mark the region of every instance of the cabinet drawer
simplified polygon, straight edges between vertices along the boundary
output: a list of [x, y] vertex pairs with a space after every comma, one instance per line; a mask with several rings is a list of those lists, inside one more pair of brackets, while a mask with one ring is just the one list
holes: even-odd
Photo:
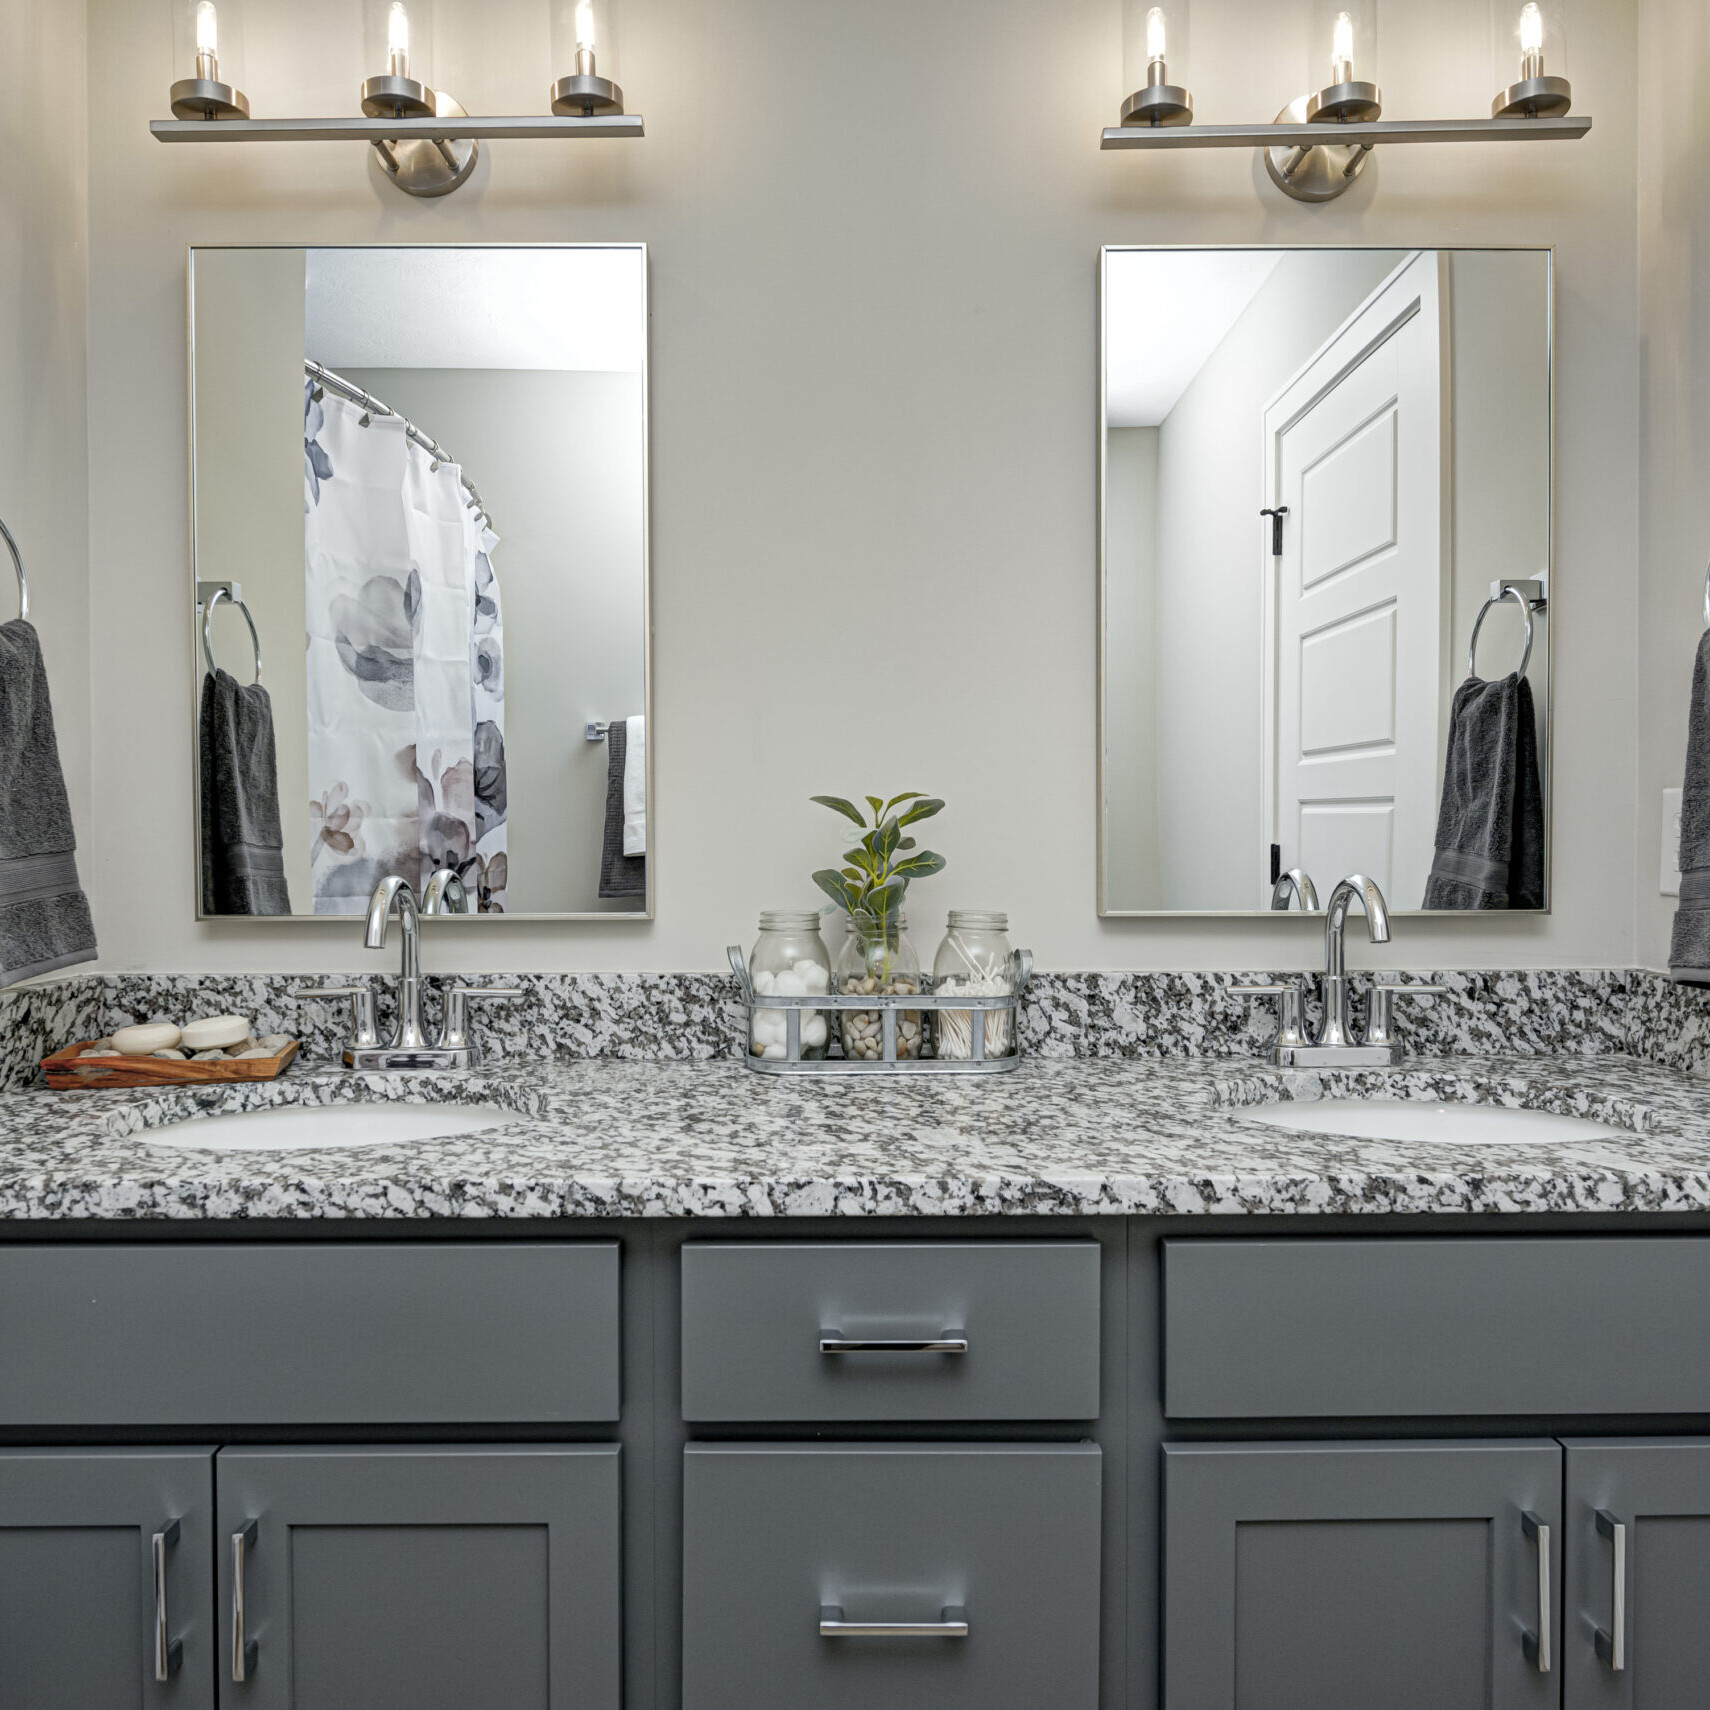
[[689, 1243], [682, 1252], [683, 1411], [685, 1419], [709, 1421], [1093, 1419], [1099, 1408], [1099, 1247], [1090, 1241], [1026, 1243]]
[[949, 1704], [991, 1710], [1094, 1710], [1098, 1700], [1101, 1455], [1094, 1445], [976, 1445], [945, 1447], [850, 1445], [692, 1445], [685, 1451], [683, 1710], [756, 1710], [760, 1706], [813, 1706], [815, 1710], [941, 1710]]
[[1710, 1364], [1695, 1356], [1710, 1342], [1710, 1240], [1694, 1237], [1589, 1237], [1303, 1240], [1186, 1239], [1164, 1243], [1164, 1394], [1166, 1415], [1176, 1418], [1450, 1417], [1710, 1413]]
[[73, 1245], [0, 1248], [0, 1425], [184, 1425], [609, 1421], [619, 1417], [619, 1257], [616, 1243], [447, 1244], [241, 1243], [132, 1246]]

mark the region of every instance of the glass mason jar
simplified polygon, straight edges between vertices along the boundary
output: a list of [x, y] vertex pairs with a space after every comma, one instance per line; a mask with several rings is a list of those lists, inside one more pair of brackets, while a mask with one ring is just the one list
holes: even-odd
[[[949, 912], [947, 932], [935, 955], [932, 986], [936, 993], [965, 993], [972, 996], [1008, 996], [1014, 990], [1007, 915], [999, 911], [953, 910]], [[966, 1010], [935, 1011], [935, 1055], [941, 1059], [970, 1059], [973, 1054], [973, 1012]], [[986, 1011], [985, 1048], [986, 1057], [1007, 1057], [1016, 1051], [1016, 1037], [1010, 1013], [1003, 1010]]]
[[[839, 993], [898, 995], [920, 993], [923, 984], [919, 960], [908, 934], [906, 914], [892, 913], [884, 917], [850, 916], [848, 934], [841, 948], [836, 969]], [[839, 1014], [842, 1049], [846, 1059], [876, 1061], [883, 1058], [882, 1014], [877, 1010], [841, 1010]], [[923, 1042], [922, 1011], [901, 1011], [896, 1018], [896, 1056], [899, 1061], [919, 1059]]]
[[[831, 982], [830, 960], [819, 931], [820, 916], [816, 910], [772, 910], [760, 914], [759, 934], [748, 961], [751, 981], [758, 996], [807, 996], [828, 993]], [[751, 1012], [749, 1046], [751, 1054], [770, 1060], [786, 1059], [788, 1011], [758, 1008]], [[828, 1045], [828, 1019], [825, 1011], [805, 1009], [800, 1012], [801, 1058], [823, 1059]]]

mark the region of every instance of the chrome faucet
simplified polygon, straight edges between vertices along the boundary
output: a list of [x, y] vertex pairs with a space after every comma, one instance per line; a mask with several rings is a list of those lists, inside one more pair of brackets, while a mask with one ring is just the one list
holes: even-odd
[[1310, 877], [1303, 869], [1296, 867], [1283, 872], [1274, 883], [1269, 907], [1274, 911], [1285, 912], [1289, 909], [1291, 893], [1299, 901], [1302, 912], [1318, 912], [1320, 905], [1316, 890]]
[[1350, 987], [1345, 958], [1345, 931], [1349, 907], [1358, 900], [1366, 919], [1369, 942], [1381, 944], [1390, 942], [1389, 913], [1379, 885], [1363, 874], [1353, 874], [1340, 881], [1332, 892], [1325, 913], [1325, 964], [1320, 991], [1322, 1014], [1316, 1034], [1312, 1034], [1304, 1021], [1305, 994], [1297, 980], [1232, 989], [1248, 998], [1271, 994], [1279, 999], [1279, 1025], [1273, 1056], [1278, 1065], [1304, 1068], [1390, 1066], [1400, 1059], [1401, 1051], [1393, 1033], [1393, 1004], [1396, 996], [1425, 996], [1442, 993], [1446, 988], [1434, 985], [1379, 980], [1373, 983], [1364, 1038], [1355, 1037], [1351, 1018]]
[[366, 985], [300, 989], [292, 994], [298, 998], [351, 997], [355, 1034], [343, 1051], [345, 1066], [359, 1070], [431, 1070], [475, 1067], [480, 1061], [479, 1049], [467, 1035], [468, 1005], [473, 1001], [502, 1001], [523, 996], [520, 988], [474, 987], [457, 981], [446, 990], [442, 1031], [438, 1043], [430, 1043], [423, 1030], [420, 917], [467, 910], [467, 896], [459, 878], [449, 869], [439, 869], [430, 877], [420, 908], [409, 881], [393, 874], [383, 879], [372, 893], [366, 917], [365, 946], [370, 950], [384, 949], [391, 915], [397, 912], [402, 944], [398, 994], [398, 1021], [391, 1040], [383, 1045], [378, 1038], [373, 990]]

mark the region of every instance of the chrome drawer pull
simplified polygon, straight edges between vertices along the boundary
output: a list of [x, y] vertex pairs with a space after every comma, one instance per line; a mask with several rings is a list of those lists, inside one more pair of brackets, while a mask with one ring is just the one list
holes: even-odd
[[1537, 1544], [1539, 1621], [1536, 1633], [1527, 1632], [1524, 1637], [1524, 1649], [1528, 1660], [1534, 1663], [1539, 1673], [1546, 1674], [1551, 1671], [1551, 1606], [1550, 1527], [1530, 1511], [1522, 1512], [1522, 1525], [1526, 1536]]
[[182, 1663], [183, 1645], [181, 1640], [170, 1640], [168, 1630], [167, 1573], [166, 1551], [178, 1543], [181, 1523], [175, 1519], [162, 1530], [152, 1534], [152, 1551], [154, 1606], [154, 1680], [165, 1684], [177, 1672]]
[[945, 1606], [938, 1622], [852, 1622], [845, 1619], [844, 1608], [836, 1605], [822, 1605], [820, 1610], [819, 1635], [826, 1638], [851, 1638], [964, 1639], [970, 1635], [965, 1609], [958, 1606]]
[[1600, 1509], [1595, 1513], [1598, 1533], [1611, 1540], [1613, 1555], [1612, 1606], [1612, 1624], [1608, 1631], [1598, 1627], [1595, 1633], [1595, 1653], [1614, 1672], [1625, 1671], [1626, 1584], [1627, 1565], [1626, 1527], [1607, 1510]]
[[257, 1540], [258, 1526], [256, 1520], [250, 1518], [232, 1537], [233, 1600], [232, 1607], [232, 1678], [235, 1683], [245, 1683], [254, 1672], [258, 1654], [258, 1642], [246, 1637], [245, 1578], [246, 1547], [253, 1547]]
[[822, 1330], [819, 1341], [821, 1354], [867, 1353], [902, 1354], [913, 1353], [966, 1354], [969, 1346], [965, 1333], [959, 1328], [945, 1330], [940, 1337], [927, 1339], [888, 1339], [850, 1338], [833, 1329]]

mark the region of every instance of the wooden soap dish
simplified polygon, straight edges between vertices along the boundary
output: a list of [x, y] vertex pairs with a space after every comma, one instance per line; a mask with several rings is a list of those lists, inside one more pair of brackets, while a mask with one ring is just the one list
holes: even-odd
[[265, 1058], [227, 1059], [216, 1061], [175, 1060], [141, 1056], [100, 1057], [85, 1060], [79, 1055], [97, 1042], [91, 1041], [71, 1045], [41, 1060], [50, 1088], [57, 1090], [123, 1089], [267, 1081], [278, 1077], [298, 1054], [299, 1043], [293, 1040], [275, 1055]]

